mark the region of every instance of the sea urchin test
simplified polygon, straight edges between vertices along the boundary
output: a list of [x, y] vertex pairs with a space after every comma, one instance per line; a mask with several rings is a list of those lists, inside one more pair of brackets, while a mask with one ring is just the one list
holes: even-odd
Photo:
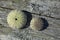
[[42, 30], [43, 26], [43, 22], [41, 18], [39, 18], [35, 17], [37, 18], [32, 18], [31, 22], [30, 23], [30, 28], [34, 30], [38, 30], [36, 31]]
[[12, 29], [17, 28], [22, 28], [24, 25], [25, 27], [25, 25], [27, 21], [27, 17], [22, 11], [18, 10], [13, 10], [8, 14], [7, 19], [7, 21], [9, 25], [9, 27], [14, 28]]

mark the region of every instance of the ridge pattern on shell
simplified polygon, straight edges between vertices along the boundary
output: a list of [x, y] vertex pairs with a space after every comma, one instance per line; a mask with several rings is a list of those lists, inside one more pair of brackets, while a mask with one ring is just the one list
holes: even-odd
[[8, 26], [14, 29], [15, 28], [21, 28], [25, 25], [27, 21], [27, 17], [22, 11], [18, 10], [13, 10], [8, 14], [7, 19], [7, 23], [10, 25]]

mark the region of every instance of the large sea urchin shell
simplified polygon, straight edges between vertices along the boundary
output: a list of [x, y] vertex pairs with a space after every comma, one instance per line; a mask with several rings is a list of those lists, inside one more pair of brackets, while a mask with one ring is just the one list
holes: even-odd
[[7, 17], [7, 21], [10, 27], [13, 28], [21, 28], [26, 24], [27, 20], [27, 18], [25, 14], [21, 11], [17, 10], [14, 10], [10, 12]]
[[34, 30], [39, 30], [37, 31], [42, 30], [43, 26], [43, 22], [41, 18], [32, 18], [30, 25], [30, 28]]

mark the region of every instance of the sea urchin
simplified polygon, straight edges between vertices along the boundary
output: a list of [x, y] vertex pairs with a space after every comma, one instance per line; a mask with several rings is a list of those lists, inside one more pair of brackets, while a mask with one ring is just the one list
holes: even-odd
[[36, 18], [32, 18], [30, 25], [30, 28], [34, 30], [39, 30], [37, 31], [42, 30], [43, 26], [43, 22], [41, 18], [35, 17]]
[[17, 10], [14, 10], [10, 12], [7, 17], [7, 21], [10, 27], [14, 29], [15, 28], [21, 28], [26, 24], [27, 20], [27, 16], [21, 11]]

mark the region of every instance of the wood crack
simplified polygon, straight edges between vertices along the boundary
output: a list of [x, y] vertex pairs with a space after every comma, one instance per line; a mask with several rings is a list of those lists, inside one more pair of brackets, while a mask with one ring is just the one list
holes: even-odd
[[33, 13], [32, 14], [36, 15], [43, 16], [51, 18], [58, 20], [60, 20], [60, 18], [56, 18], [51, 16], [44, 15]]
[[15, 10], [12, 8], [4, 7], [0, 6], [0, 8], [11, 10]]

